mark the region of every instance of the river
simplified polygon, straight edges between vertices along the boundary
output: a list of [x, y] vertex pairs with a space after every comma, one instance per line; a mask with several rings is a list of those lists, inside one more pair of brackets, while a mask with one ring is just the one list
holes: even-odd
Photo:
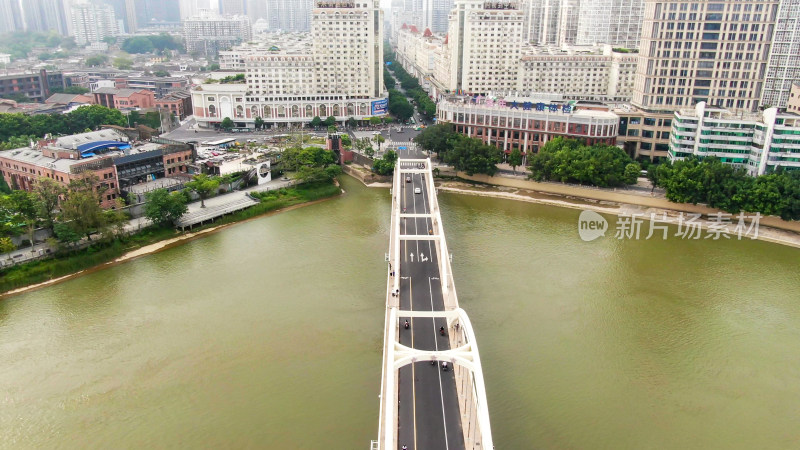
[[[342, 198], [232, 226], [208, 237], [65, 282], [0, 301], [0, 448], [175, 448], [364, 449], [376, 437], [390, 200], [386, 189], [368, 189], [346, 176]], [[800, 250], [757, 241], [617, 240], [609, 236], [585, 243], [577, 235], [577, 210], [444, 193], [439, 197], [460, 301], [475, 325], [484, 366], [495, 442], [498, 449], [573, 448], [800, 448]]]

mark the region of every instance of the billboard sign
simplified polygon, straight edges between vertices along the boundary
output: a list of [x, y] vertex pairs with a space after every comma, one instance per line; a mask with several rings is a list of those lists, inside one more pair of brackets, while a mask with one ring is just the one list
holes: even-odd
[[380, 99], [382, 100], [373, 101], [371, 104], [371, 115], [375, 116], [378, 115], [383, 115], [387, 114], [388, 104], [388, 99]]

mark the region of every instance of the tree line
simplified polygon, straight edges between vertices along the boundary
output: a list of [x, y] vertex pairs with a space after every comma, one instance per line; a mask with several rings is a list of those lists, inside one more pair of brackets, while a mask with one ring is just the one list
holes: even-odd
[[503, 151], [495, 146], [486, 144], [481, 139], [471, 138], [456, 132], [452, 125], [448, 123], [429, 126], [414, 138], [414, 142], [427, 151], [434, 152], [440, 160], [452, 165], [458, 171], [464, 171], [467, 175], [484, 174], [492, 176], [497, 173], [497, 164], [503, 161]]
[[[429, 98], [427, 93], [422, 89], [416, 77], [410, 75], [400, 64], [393, 64], [393, 69], [395, 74], [400, 81], [401, 87], [405, 90], [407, 95], [413, 98], [416, 103], [418, 112], [429, 119], [432, 119], [436, 114], [436, 104]], [[394, 79], [391, 80], [394, 88]]]
[[0, 143], [6, 143], [12, 138], [17, 138], [21, 137], [38, 139], [43, 137], [47, 134], [60, 135], [74, 134], [96, 129], [101, 125], [108, 125], [127, 126], [127, 119], [120, 111], [99, 105], [86, 105], [66, 114], [43, 114], [30, 116], [20, 113], [0, 113]]
[[160, 35], [137, 36], [126, 39], [121, 46], [122, 50], [128, 53], [143, 54], [157, 52], [160, 54], [167, 50], [174, 50], [185, 51], [181, 40], [165, 33], [158, 34]]
[[641, 170], [639, 164], [633, 161], [623, 150], [618, 147], [604, 144], [586, 145], [580, 140], [557, 137], [549, 141], [527, 160], [531, 173], [530, 178], [539, 181], [555, 181], [582, 184], [603, 187], [617, 187], [636, 183]]
[[93, 234], [100, 233], [103, 238], [110, 239], [121, 231], [121, 227], [129, 218], [120, 208], [124, 205], [119, 198], [116, 209], [104, 210], [100, 206], [105, 187], [95, 188], [99, 180], [94, 174], [71, 181], [66, 187], [52, 179], [41, 177], [35, 181], [32, 192], [16, 190], [6, 195], [0, 195], [0, 252], [8, 252], [15, 248], [9, 237], [26, 233], [31, 246], [35, 243], [34, 235], [36, 228], [41, 225], [53, 232], [57, 241], [70, 247], [85, 237], [90, 241]]
[[745, 170], [723, 163], [718, 158], [710, 157], [700, 160], [694, 157], [683, 160], [662, 163], [648, 169], [648, 177], [654, 185], [665, 188], [667, 200], [679, 203], [705, 204], [734, 214], [743, 211], [779, 216], [785, 220], [800, 220], [800, 171], [780, 171], [755, 177], [748, 176]]

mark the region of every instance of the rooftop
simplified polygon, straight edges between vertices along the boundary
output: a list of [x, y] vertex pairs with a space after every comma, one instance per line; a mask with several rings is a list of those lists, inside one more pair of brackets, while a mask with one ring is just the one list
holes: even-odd
[[[97, 89], [94, 93], [97, 94], [111, 94], [117, 96], [115, 97], [120, 97], [124, 98], [129, 97], [134, 94], [143, 92], [143, 90], [135, 89], [121, 89], [106, 87]], [[148, 90], [144, 92], [149, 92]]]
[[67, 149], [74, 149], [81, 145], [93, 142], [102, 141], [128, 141], [127, 136], [113, 129], [105, 129], [103, 130], [61, 137], [55, 140], [55, 146]]

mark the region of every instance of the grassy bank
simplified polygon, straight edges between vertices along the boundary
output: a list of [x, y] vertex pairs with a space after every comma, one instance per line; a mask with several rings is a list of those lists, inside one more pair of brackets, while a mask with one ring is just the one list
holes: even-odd
[[94, 267], [115, 259], [130, 251], [181, 234], [172, 228], [165, 228], [149, 227], [134, 235], [123, 236], [110, 242], [98, 242], [87, 248], [74, 251], [63, 251], [57, 252], [54, 258], [35, 261], [11, 267], [0, 272], [0, 293], [33, 284], [39, 283]]
[[[98, 242], [88, 248], [74, 251], [58, 252], [55, 257], [19, 265], [0, 271], [0, 293], [62, 277], [112, 261], [133, 250], [164, 240], [177, 237], [184, 234], [170, 227], [149, 227], [136, 234], [121, 237], [109, 242]], [[273, 211], [338, 195], [342, 192], [339, 187], [330, 183], [301, 185], [291, 188], [261, 193], [255, 193], [254, 197], [259, 198], [261, 203], [227, 216], [221, 217], [213, 223], [193, 230], [193, 232], [203, 229], [249, 219]]]

